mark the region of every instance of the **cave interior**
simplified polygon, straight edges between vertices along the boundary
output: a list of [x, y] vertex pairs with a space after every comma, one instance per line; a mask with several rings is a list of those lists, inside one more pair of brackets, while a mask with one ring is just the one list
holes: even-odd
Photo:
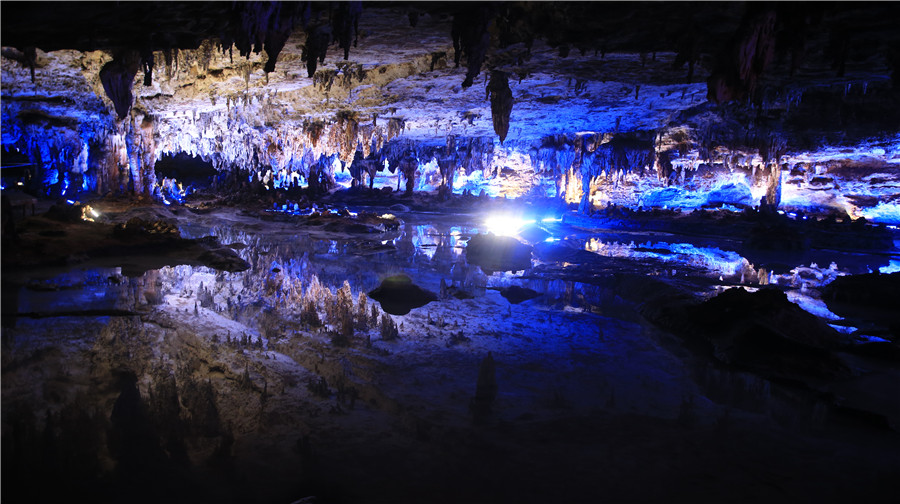
[[388, 502], [899, 502], [900, 486], [900, 8], [890, 2], [14, 2], [2, 2], [2, 153], [2, 498], [56, 501], [328, 503]]

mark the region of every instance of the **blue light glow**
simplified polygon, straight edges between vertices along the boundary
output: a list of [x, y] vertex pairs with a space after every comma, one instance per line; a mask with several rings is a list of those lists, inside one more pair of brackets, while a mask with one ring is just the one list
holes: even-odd
[[879, 272], [883, 274], [888, 274], [893, 273], [900, 272], [900, 258], [891, 258], [889, 264], [879, 268]]
[[799, 290], [791, 290], [786, 292], [788, 300], [798, 305], [806, 311], [820, 318], [831, 321], [841, 320], [841, 317], [829, 310], [824, 302], [820, 299], [810, 296]]
[[878, 223], [882, 223], [896, 225], [900, 224], [900, 204], [879, 202], [875, 207], [861, 209], [859, 213], [868, 220]]
[[649, 241], [642, 245], [628, 244], [613, 242], [604, 242], [593, 237], [585, 245], [586, 250], [608, 257], [639, 258], [652, 258], [666, 262], [690, 265], [723, 275], [733, 276], [739, 274], [747, 261], [738, 253], [713, 247], [699, 247], [686, 243], [670, 243], [660, 242], [653, 244]]
[[47, 190], [47, 194], [50, 194], [52, 190], [51, 187], [59, 182], [59, 175], [58, 171], [53, 169], [48, 169], [46, 173], [44, 180], [44, 186]]

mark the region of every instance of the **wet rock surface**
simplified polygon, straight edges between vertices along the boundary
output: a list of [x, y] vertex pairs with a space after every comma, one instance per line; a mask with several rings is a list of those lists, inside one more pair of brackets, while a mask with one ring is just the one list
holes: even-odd
[[15, 237], [4, 236], [4, 243], [10, 250], [3, 255], [4, 273], [8, 272], [12, 276], [22, 276], [30, 269], [69, 265], [94, 266], [123, 266], [125, 276], [139, 276], [148, 270], [175, 264], [206, 264], [221, 270], [234, 272], [246, 270], [250, 266], [230, 249], [220, 246], [214, 238], [195, 240], [181, 238], [178, 227], [169, 220], [158, 220], [149, 215], [132, 217], [121, 223], [94, 222], [84, 208], [73, 205], [61, 205], [65, 212], [55, 205], [44, 214], [29, 218], [20, 223]]

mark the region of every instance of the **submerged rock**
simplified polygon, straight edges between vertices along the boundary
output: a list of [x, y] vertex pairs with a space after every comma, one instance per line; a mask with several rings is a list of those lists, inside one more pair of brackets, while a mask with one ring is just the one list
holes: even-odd
[[511, 286], [509, 287], [500, 289], [500, 294], [512, 304], [517, 304], [537, 297], [542, 294], [531, 289], [518, 286]]
[[784, 292], [776, 289], [763, 289], [753, 293], [735, 287], [685, 312], [693, 328], [691, 337], [699, 337], [711, 345], [714, 357], [721, 362], [751, 371], [765, 377], [809, 384], [820, 379], [836, 378], [848, 374], [848, 368], [832, 353], [843, 345], [841, 334], [816, 317], [788, 300]]
[[[822, 297], [831, 311], [843, 317], [862, 320], [882, 328], [879, 335], [894, 342], [900, 342], [900, 301], [900, 272], [889, 274], [872, 273], [856, 275], [840, 276], [823, 288]], [[887, 352], [897, 355], [900, 351], [895, 348]]]
[[241, 258], [231, 249], [227, 247], [222, 247], [205, 251], [197, 258], [201, 263], [218, 270], [233, 272], [239, 272], [244, 271], [250, 268], [250, 264]]
[[466, 249], [466, 258], [469, 263], [480, 266], [488, 275], [494, 271], [516, 271], [529, 269], [532, 265], [531, 259], [532, 247], [526, 245], [511, 237], [497, 236], [490, 233], [474, 236], [469, 240]]
[[840, 309], [842, 304], [855, 305], [862, 305], [868, 307], [888, 308], [896, 310], [900, 296], [900, 272], [888, 274], [873, 273], [838, 277], [823, 289], [823, 298], [829, 305], [830, 310], [834, 306]]
[[366, 295], [380, 303], [383, 310], [393, 315], [404, 315], [415, 309], [437, 300], [437, 295], [414, 284], [408, 276], [401, 274], [385, 278], [379, 286], [371, 291]]

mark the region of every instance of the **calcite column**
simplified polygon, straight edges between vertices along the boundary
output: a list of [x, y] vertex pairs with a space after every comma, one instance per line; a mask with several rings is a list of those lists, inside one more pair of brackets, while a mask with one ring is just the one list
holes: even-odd
[[769, 206], [776, 208], [780, 205], [781, 191], [782, 165], [776, 161], [771, 163], [767, 183], [766, 200]]

